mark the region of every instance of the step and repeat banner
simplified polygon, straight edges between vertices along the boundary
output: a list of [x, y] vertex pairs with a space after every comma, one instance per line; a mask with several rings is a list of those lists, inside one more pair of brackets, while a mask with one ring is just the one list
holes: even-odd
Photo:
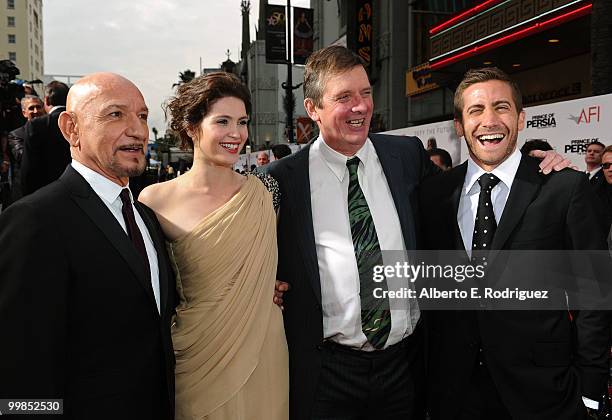
[[[607, 146], [612, 144], [612, 94], [604, 95], [525, 108], [525, 129], [519, 133], [518, 144], [519, 149], [527, 140], [538, 139], [545, 140], [559, 153], [567, 158], [580, 169], [585, 169], [584, 157], [587, 147], [591, 142], [598, 141]], [[386, 134], [416, 136], [420, 138], [425, 147], [435, 139], [437, 147], [445, 149], [451, 154], [454, 166], [466, 160], [468, 155], [467, 147], [463, 138], [457, 138], [452, 120], [436, 123], [399, 129], [386, 132]]]

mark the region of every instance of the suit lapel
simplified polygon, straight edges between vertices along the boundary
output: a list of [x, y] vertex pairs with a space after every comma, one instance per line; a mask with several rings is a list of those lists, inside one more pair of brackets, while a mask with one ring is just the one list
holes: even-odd
[[405, 245], [407, 250], [416, 250], [416, 236], [412, 209], [408, 200], [409, 192], [400, 157], [395, 150], [388, 147], [384, 147], [381, 142], [376, 140], [376, 135], [372, 134], [370, 136], [387, 181], [398, 215], [401, 227]]
[[69, 165], [59, 180], [67, 187], [71, 194], [72, 198], [76, 203], [100, 230], [118, 252], [123, 258], [151, 300], [152, 304], [156, 306], [149, 274], [146, 269], [141, 257], [116, 219], [99, 197], [85, 180]]
[[288, 178], [288, 191], [291, 191], [293, 199], [286, 201], [291, 204], [290, 213], [294, 221], [305, 221], [301, 224], [299, 232], [302, 236], [297, 241], [307, 272], [307, 276], [311, 283], [312, 288], [319, 303], [321, 302], [321, 291], [319, 270], [316, 252], [313, 223], [309, 174], [309, 156], [310, 144], [306, 148], [296, 154], [295, 158], [287, 165], [287, 169], [291, 172]]
[[[450, 205], [446, 207], [452, 211], [446, 216], [449, 218], [452, 229], [452, 236], [454, 240], [454, 249], [466, 251], [465, 248], [458, 222], [458, 214], [459, 204], [467, 170], [467, 161], [455, 168], [449, 174], [449, 180], [451, 187], [451, 193], [449, 197]], [[467, 257], [467, 251], [466, 253], [466, 259]]]
[[520, 221], [529, 205], [535, 198], [541, 186], [542, 179], [539, 173], [538, 161], [532, 158], [522, 156], [520, 163], [500, 221], [495, 234], [492, 245], [492, 250], [498, 250], [503, 249], [509, 237]]

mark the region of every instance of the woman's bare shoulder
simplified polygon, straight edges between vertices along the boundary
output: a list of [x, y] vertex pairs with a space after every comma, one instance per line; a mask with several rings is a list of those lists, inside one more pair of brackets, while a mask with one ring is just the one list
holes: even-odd
[[158, 213], [167, 205], [173, 202], [172, 198], [177, 192], [177, 178], [169, 181], [149, 185], [144, 189], [141, 192], [138, 197], [138, 201], [139, 201]]

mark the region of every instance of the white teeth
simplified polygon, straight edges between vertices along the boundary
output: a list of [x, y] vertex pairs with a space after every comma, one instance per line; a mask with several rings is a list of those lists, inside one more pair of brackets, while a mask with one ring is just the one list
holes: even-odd
[[347, 121], [348, 123], [349, 124], [353, 126], [361, 126], [363, 124], [364, 120], [365, 119], [361, 119], [357, 120], [351, 120]]
[[489, 135], [483, 135], [478, 137], [479, 140], [481, 141], [490, 140], [488, 141], [497, 140], [502, 140], [505, 136], [502, 134], [491, 134]]
[[239, 145], [237, 144], [223, 143], [219, 144], [224, 148], [230, 150], [237, 150]]

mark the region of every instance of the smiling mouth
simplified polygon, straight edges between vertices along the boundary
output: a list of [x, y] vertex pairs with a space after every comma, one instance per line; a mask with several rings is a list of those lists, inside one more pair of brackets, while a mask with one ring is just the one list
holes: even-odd
[[143, 153], [143, 145], [133, 144], [131, 145], [127, 145], [119, 146], [118, 149], [120, 151], [133, 152], [131, 153], [138, 152]]
[[239, 146], [239, 144], [237, 143], [220, 143], [220, 146], [227, 150], [231, 152], [234, 152], [238, 150]]
[[505, 137], [505, 135], [501, 133], [497, 133], [493, 134], [488, 134], [476, 136], [479, 142], [484, 146], [488, 144], [496, 145], [497, 144], [501, 142]]
[[365, 121], [364, 117], [363, 119], [348, 120], [347, 123], [349, 125], [352, 127], [358, 128], [363, 126]]

